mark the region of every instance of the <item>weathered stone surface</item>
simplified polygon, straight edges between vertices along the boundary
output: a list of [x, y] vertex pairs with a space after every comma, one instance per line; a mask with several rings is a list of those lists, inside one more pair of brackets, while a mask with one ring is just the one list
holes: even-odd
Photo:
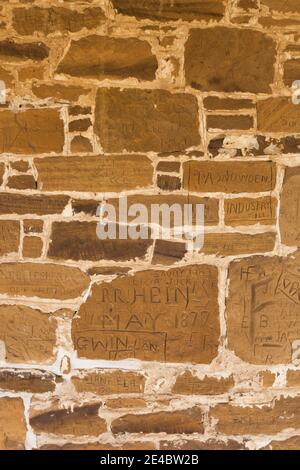
[[146, 156], [138, 155], [105, 156], [67, 157], [35, 159], [35, 165], [38, 171], [38, 188], [47, 191], [55, 191], [110, 192], [119, 192], [125, 190], [129, 190], [152, 185], [153, 169], [151, 162]]
[[286, 169], [280, 203], [280, 224], [281, 242], [289, 246], [300, 246], [300, 185], [299, 187], [300, 179], [300, 167], [291, 167]]
[[244, 450], [246, 445], [232, 439], [229, 439], [226, 441], [210, 439], [206, 441], [194, 440], [186, 440], [174, 441], [173, 439], [169, 441], [160, 441], [160, 449], [163, 450], [204, 450], [202, 451], [209, 450], [226, 450], [231, 451]]
[[170, 161], [160, 161], [157, 166], [157, 168], [156, 168], [158, 172], [163, 172], [170, 173], [168, 172], [175, 173], [179, 173], [181, 165], [180, 162]]
[[74, 384], [75, 388], [78, 393], [83, 393], [87, 392], [99, 395], [125, 394], [136, 393], [143, 393], [145, 385], [145, 377], [141, 374], [134, 372], [112, 371], [106, 372], [100, 371], [83, 372], [78, 376], [72, 378], [72, 383]]
[[40, 154], [54, 152], [58, 153], [62, 152], [64, 143], [64, 127], [63, 122], [60, 117], [59, 110], [55, 109], [29, 109], [18, 113], [8, 110], [0, 111], [0, 153], [12, 153], [29, 155], [36, 154]]
[[193, 146], [200, 144], [198, 106], [196, 98], [190, 94], [177, 93], [173, 94], [164, 90], [146, 90], [109, 88], [102, 88], [98, 90], [96, 106], [95, 131], [105, 152], [117, 152], [121, 151], [140, 152], [147, 151], [164, 152], [181, 151]]
[[130, 238], [124, 239], [107, 239], [103, 240], [98, 237], [97, 232], [97, 222], [84, 222], [75, 221], [71, 222], [53, 222], [52, 227], [51, 242], [48, 253], [49, 258], [55, 259], [76, 260], [86, 260], [97, 261], [104, 260], [124, 261], [133, 260], [136, 258], [144, 258], [148, 249], [152, 243], [152, 239], [142, 239], [134, 240]]
[[84, 132], [88, 130], [91, 127], [92, 123], [90, 119], [91, 118], [84, 118], [80, 119], [74, 120], [69, 123], [69, 132], [73, 133], [74, 132]]
[[5, 221], [1, 220], [0, 223], [0, 256], [6, 255], [10, 253], [17, 253], [19, 248], [20, 238], [20, 225], [18, 221], [14, 221], [10, 220]]
[[155, 450], [156, 448], [154, 443], [149, 442], [145, 441], [137, 442], [129, 442], [131, 441], [120, 444], [113, 444], [89, 443], [84, 444], [74, 443], [68, 443], [61, 446], [52, 444], [45, 445], [39, 448], [39, 450], [43, 450], [66, 451], [76, 450], [87, 451], [103, 451], [111, 450], [115, 451], [128, 450]]
[[206, 1], [198, 0], [148, 0], [145, 2], [138, 0], [112, 0], [113, 6], [116, 8], [117, 12], [125, 15], [134, 16], [138, 19], [146, 19], [162, 21], [176, 21], [181, 19], [185, 21], [200, 20], [219, 20], [223, 17], [225, 10], [224, 0], [210, 0]]
[[[215, 198], [180, 195], [176, 194], [172, 195], [144, 195], [136, 194], [127, 196], [127, 203], [128, 207], [134, 204], [143, 204], [147, 209], [149, 215], [154, 205], [158, 205], [162, 208], [169, 204], [171, 209], [174, 204], [178, 205], [178, 210], [181, 209], [183, 216], [184, 212], [184, 204], [192, 204], [193, 225], [196, 223], [196, 205], [202, 204], [204, 207], [204, 217], [205, 225], [217, 225], [219, 220], [219, 201]], [[71, 201], [74, 214], [83, 214], [96, 215], [101, 201], [81, 199], [83, 200], [76, 199]], [[107, 203], [111, 204], [115, 207], [117, 218], [117, 220], [120, 220], [120, 214], [119, 210], [120, 198], [108, 198]], [[170, 226], [173, 227], [176, 220], [172, 211], [170, 211]], [[132, 222], [136, 217], [128, 215], [128, 222]], [[163, 221], [162, 216], [160, 212], [160, 224], [162, 227]]]
[[264, 92], [268, 93], [274, 78], [274, 67], [276, 56], [276, 45], [272, 38], [260, 32], [249, 29], [243, 29], [220, 27], [205, 29], [194, 29], [190, 31], [185, 50], [185, 73], [187, 84], [202, 91], [247, 92], [259, 93]]
[[43, 241], [40, 237], [34, 236], [28, 236], [23, 238], [23, 257], [28, 258], [37, 258], [41, 257], [43, 248]]
[[292, 59], [287, 61], [286, 61], [284, 65], [284, 82], [286, 86], [291, 87], [296, 80], [299, 80], [300, 72], [300, 63], [299, 59]]
[[202, 433], [203, 431], [203, 414], [200, 408], [195, 407], [186, 410], [170, 412], [163, 412], [144, 414], [131, 414], [123, 416], [113, 421], [111, 427], [113, 434], [126, 433], [126, 432], [135, 433], [158, 433], [163, 432], [168, 434], [185, 433], [183, 434]]
[[296, 0], [287, 0], [283, 2], [280, 0], [261, 0], [261, 4], [266, 6], [270, 8], [270, 10], [285, 13], [299, 13], [300, 15], [300, 6], [298, 1]]
[[157, 187], [164, 191], [173, 191], [180, 190], [181, 188], [181, 180], [179, 177], [167, 175], [158, 175], [157, 178]]
[[25, 234], [32, 233], [39, 233], [43, 232], [43, 228], [44, 224], [43, 220], [32, 219], [28, 219], [23, 221], [23, 229]]
[[58, 67], [57, 72], [67, 75], [90, 78], [96, 78], [100, 80], [107, 78], [118, 79], [133, 77], [143, 80], [151, 80], [155, 79], [155, 74], [158, 67], [158, 63], [156, 58], [153, 54], [149, 43], [140, 39], [130, 38], [113, 38], [106, 36], [91, 35], [72, 42], [70, 47], [67, 53]]
[[296, 387], [298, 388], [300, 384], [300, 370], [288, 370], [286, 376], [286, 382], [288, 387]]
[[201, 251], [206, 254], [221, 256], [232, 256], [240, 254], [268, 253], [274, 250], [275, 246], [276, 236], [276, 232], [263, 232], [265, 233], [254, 234], [232, 233], [208, 233], [204, 235], [204, 245]]
[[226, 393], [232, 389], [234, 385], [234, 381], [232, 376], [225, 378], [221, 377], [219, 378], [206, 376], [202, 379], [199, 378], [190, 371], [187, 371], [182, 374], [178, 376], [174, 385], [172, 389], [172, 393], [182, 395], [215, 395], [222, 394]]
[[17, 171], [26, 173], [29, 169], [29, 165], [28, 161], [24, 160], [18, 160], [16, 161], [12, 161], [11, 160], [10, 165], [12, 169]]
[[134, 358], [146, 361], [177, 362], [208, 363], [216, 356], [220, 331], [217, 298], [217, 288], [218, 276], [216, 267], [204, 265], [194, 265], [165, 271], [150, 271], [140, 272], [132, 276], [122, 277], [111, 282], [93, 286], [91, 295], [73, 320], [72, 333], [75, 348], [79, 357], [116, 360]]
[[24, 406], [21, 398], [15, 398], [1, 397], [0, 402], [0, 450], [24, 450], [25, 446], [26, 431], [26, 427], [24, 415]]
[[68, 196], [60, 195], [51, 196], [45, 195], [35, 195], [0, 192], [0, 214], [17, 214], [21, 215], [32, 214], [40, 215], [61, 214], [67, 205], [70, 199]]
[[83, 28], [91, 29], [100, 25], [105, 18], [102, 8], [86, 8], [80, 11], [59, 7], [43, 8], [36, 6], [29, 8], [15, 8], [13, 11], [13, 28], [21, 35], [31, 35], [36, 32], [40, 32], [46, 35], [56, 32], [75, 32], [79, 31]]
[[54, 405], [42, 410], [36, 409], [31, 409], [30, 421], [30, 425], [36, 433], [49, 433], [61, 435], [88, 436], [97, 436], [105, 432], [107, 428], [106, 421], [98, 415], [100, 404], [88, 404], [80, 407], [76, 406], [72, 410], [68, 409], [59, 409]]
[[300, 106], [295, 105], [289, 97], [274, 97], [263, 100], [259, 100], [257, 103], [257, 124], [259, 132], [282, 133], [295, 134], [300, 132]]
[[89, 139], [80, 135], [76, 135], [72, 140], [71, 145], [71, 151], [73, 154], [82, 153], [91, 153], [93, 152], [93, 148], [91, 143]]
[[207, 129], [213, 129], [230, 130], [234, 129], [239, 130], [247, 130], [253, 128], [254, 123], [253, 122], [253, 117], [246, 115], [208, 115], [206, 120], [207, 124]]
[[247, 406], [245, 407], [232, 404], [221, 404], [211, 409], [211, 416], [218, 421], [216, 426], [218, 431], [225, 434], [234, 435], [242, 434], [251, 435], [265, 435], [276, 433], [288, 428], [299, 428], [300, 412], [300, 397], [290, 398], [282, 398], [274, 400], [274, 404], [262, 406]]
[[254, 103], [252, 100], [246, 99], [223, 98], [215, 96], [209, 96], [203, 99], [204, 107], [208, 110], [233, 110], [250, 109], [254, 108]]
[[193, 192], [223, 192], [227, 193], [250, 192], [256, 192], [269, 191], [274, 189], [276, 181], [276, 165], [270, 161], [242, 162], [222, 162], [200, 161], [191, 160], [183, 164], [184, 171], [183, 184], [183, 188]]
[[89, 278], [80, 269], [56, 264], [19, 263], [5, 263], [0, 265], [0, 294], [6, 294], [10, 296], [22, 296], [64, 300], [77, 298], [86, 290], [89, 284]]
[[299, 451], [300, 449], [300, 436], [294, 436], [284, 440], [272, 440], [269, 444], [269, 445], [260, 450], [286, 451]]
[[57, 383], [61, 381], [59, 377], [52, 373], [48, 372], [20, 370], [10, 369], [0, 369], [0, 389], [3, 391], [24, 392], [33, 393], [45, 393], [54, 391]]
[[147, 405], [147, 403], [144, 399], [140, 398], [129, 398], [124, 397], [120, 398], [110, 399], [105, 400], [105, 406], [110, 409], [130, 409], [145, 408]]
[[45, 59], [49, 56], [49, 51], [48, 47], [44, 44], [35, 42], [29, 43], [16, 42], [12, 39], [6, 39], [0, 42], [0, 59], [4, 62], [17, 62], [27, 60], [37, 61], [41, 61]]
[[33, 176], [31, 175], [14, 175], [10, 177], [9, 177], [7, 181], [7, 187], [11, 189], [25, 190], [28, 189], [36, 189], [36, 182]]
[[152, 264], [157, 265], [157, 264], [166, 265], [171, 265], [183, 259], [187, 252], [187, 248], [186, 243], [169, 241], [165, 240], [157, 239], [155, 242], [155, 246], [152, 259]]
[[70, 102], [78, 100], [80, 96], [87, 95], [90, 91], [90, 89], [78, 86], [72, 85], [65, 86], [58, 83], [50, 84], [38, 84], [34, 83], [32, 86], [32, 91], [35, 96], [42, 99], [54, 99], [57, 101]]
[[6, 361], [13, 363], [46, 363], [53, 362], [54, 356], [54, 349], [56, 342], [56, 320], [46, 313], [24, 306], [20, 306], [0, 305], [0, 339], [4, 346]]
[[229, 275], [230, 282], [227, 303], [228, 346], [238, 356], [245, 361], [256, 364], [287, 364], [291, 362], [293, 350], [293, 342], [299, 340], [299, 323], [298, 316], [300, 299], [299, 292], [300, 279], [299, 272], [300, 261], [299, 252], [285, 259], [276, 257], [254, 257], [230, 264]]
[[263, 225], [274, 225], [276, 222], [277, 199], [270, 197], [262, 197], [253, 199], [247, 198], [239, 198], [227, 199], [224, 201], [225, 217], [225, 224], [229, 226], [236, 226], [260, 224]]

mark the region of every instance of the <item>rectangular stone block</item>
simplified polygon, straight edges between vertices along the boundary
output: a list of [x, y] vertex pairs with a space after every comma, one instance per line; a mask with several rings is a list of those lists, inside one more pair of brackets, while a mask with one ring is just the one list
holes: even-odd
[[93, 286], [91, 295], [81, 307], [73, 321], [72, 334], [74, 345], [79, 357], [94, 359], [121, 360], [131, 358], [147, 361], [172, 362], [210, 363], [217, 353], [220, 330], [218, 304], [218, 275], [216, 267], [204, 265], [193, 265], [166, 271], [158, 270], [138, 272], [134, 276], [120, 277], [109, 283], [102, 283]]

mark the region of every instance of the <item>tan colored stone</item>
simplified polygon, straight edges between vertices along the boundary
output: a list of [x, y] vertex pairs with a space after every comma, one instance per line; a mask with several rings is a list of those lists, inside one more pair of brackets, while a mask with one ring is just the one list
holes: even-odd
[[223, 394], [228, 392], [232, 389], [234, 385], [234, 381], [232, 375], [226, 378], [220, 377], [212, 377], [206, 376], [202, 379], [199, 378], [190, 371], [187, 371], [177, 377], [176, 382], [172, 389], [172, 393], [182, 395], [216, 395]]
[[78, 393], [86, 393], [84, 392], [93, 393], [99, 395], [105, 395], [137, 393], [143, 393], [145, 385], [145, 377], [141, 374], [134, 372], [112, 371], [108, 372], [94, 371], [92, 372], [87, 372], [72, 378], [72, 382], [75, 388]]
[[20, 225], [18, 221], [14, 221], [10, 220], [5, 221], [1, 220], [0, 223], [0, 257], [12, 253], [17, 253], [19, 248], [20, 240]]
[[174, 94], [164, 90], [147, 90], [108, 88], [100, 88], [97, 93], [95, 117], [95, 131], [105, 152], [121, 152], [125, 151], [134, 152], [144, 152], [148, 151], [163, 152], [181, 151], [193, 146], [200, 144], [198, 106], [196, 98], [189, 94], [178, 93]]
[[272, 440], [269, 444], [269, 445], [260, 450], [264, 450], [285, 451], [299, 451], [300, 449], [300, 436], [294, 436], [284, 440]]
[[226, 310], [228, 334], [228, 347], [236, 353], [244, 361], [256, 364], [289, 364], [292, 359], [294, 341], [299, 340], [299, 325], [298, 316], [300, 300], [299, 252], [285, 259], [276, 257], [253, 257], [230, 264], [229, 273], [230, 284]]
[[45, 393], [54, 391], [57, 383], [62, 380], [54, 374], [49, 372], [45, 372], [30, 370], [31, 371], [23, 370], [18, 370], [0, 369], [0, 389], [4, 391], [20, 392], [37, 393]]
[[155, 244], [152, 260], [152, 264], [156, 265], [160, 264], [161, 265], [171, 265], [183, 259], [187, 252], [187, 248], [186, 243], [180, 242], [176, 242], [164, 240], [156, 239]]
[[77, 101], [81, 95], [82, 96], [87, 95], [90, 91], [90, 89], [84, 88], [79, 86], [69, 85], [67, 86], [56, 83], [57, 84], [35, 84], [35, 82], [32, 86], [32, 90], [35, 96], [42, 99], [52, 99], [59, 100], [64, 102], [68, 102]]
[[18, 77], [21, 82], [29, 81], [33, 79], [42, 80], [44, 77], [45, 70], [45, 66], [43, 65], [39, 65], [33, 64], [35, 65], [29, 65], [19, 69], [18, 73]]
[[187, 84], [202, 91], [244, 92], [265, 93], [271, 92], [271, 85], [274, 79], [274, 68], [276, 57], [276, 45], [273, 39], [261, 32], [248, 29], [221, 27], [197, 29], [191, 29], [185, 48], [185, 73]]
[[284, 64], [284, 82], [287, 87], [292, 87], [293, 83], [297, 80], [299, 80], [300, 72], [300, 60], [298, 59], [293, 59], [286, 61]]
[[7, 181], [7, 187], [11, 189], [23, 190], [30, 189], [36, 189], [36, 182], [33, 176], [31, 175], [14, 175], [10, 177], [9, 177]]
[[85, 222], [74, 221], [70, 222], [56, 222], [52, 223], [51, 241], [48, 252], [48, 257], [52, 259], [75, 260], [77, 261], [82, 260], [99, 261], [103, 260], [126, 261], [134, 260], [136, 258], [145, 258], [147, 251], [152, 243], [151, 238], [134, 240], [130, 238], [122, 239], [100, 239], [97, 234], [97, 222]]
[[16, 161], [11, 161], [10, 164], [11, 168], [19, 172], [26, 173], [29, 169], [29, 162], [25, 160], [18, 160]]
[[0, 450], [25, 450], [26, 427], [24, 413], [24, 406], [21, 398], [16, 398], [0, 397]]
[[284, 133], [293, 134], [300, 133], [300, 107], [294, 104], [293, 103], [290, 97], [273, 97], [263, 100], [259, 100], [257, 103], [257, 124], [259, 132]]
[[91, 127], [92, 123], [90, 118], [86, 118], [84, 119], [79, 119], [69, 122], [69, 132], [73, 133], [74, 132], [84, 132], [88, 130]]
[[246, 99], [223, 98], [215, 96], [209, 96], [203, 99], [204, 107], [208, 110], [234, 110], [249, 109], [254, 108], [254, 103], [252, 100]]
[[225, 217], [225, 224], [229, 226], [236, 226], [260, 224], [263, 225], [274, 225], [276, 222], [277, 199], [270, 197], [262, 197], [253, 199], [247, 198], [243, 198], [225, 199], [224, 203]]
[[107, 428], [106, 421], [98, 415], [100, 405], [96, 403], [97, 404], [88, 404], [80, 407], [76, 406], [72, 409], [59, 409], [54, 405], [42, 410], [32, 408], [30, 415], [30, 425], [36, 433], [48, 433], [60, 435], [89, 436], [97, 436], [106, 432]]
[[265, 253], [273, 251], [275, 247], [276, 233], [270, 232], [263, 232], [265, 233], [257, 234], [227, 233], [208, 233], [204, 234], [204, 245], [201, 251], [206, 254], [221, 256], [232, 256], [240, 254], [244, 254]]
[[64, 144], [64, 126], [58, 109], [50, 109], [43, 108], [39, 109], [28, 109], [24, 111], [16, 113], [9, 110], [0, 111], [0, 152], [5, 153], [26, 154], [24, 155], [40, 154], [54, 152], [58, 153], [62, 152]]
[[270, 8], [270, 10], [285, 13], [299, 13], [300, 15], [300, 6], [298, 0], [285, 0], [284, 2], [280, 0], [261, 0], [261, 4], [266, 6]]
[[108, 78], [115, 79], [121, 79], [131, 77], [143, 80], [154, 80], [156, 71], [158, 67], [158, 63], [156, 58], [153, 54], [149, 43], [140, 39], [130, 38], [115, 38], [104, 36], [92, 35], [72, 42], [67, 53], [58, 67], [57, 72], [58, 73], [85, 78], [95, 78], [101, 80]]
[[23, 257], [26, 258], [37, 258], [41, 257], [43, 248], [43, 240], [39, 237], [33, 236], [23, 237]]
[[114, 409], [125, 409], [129, 408], [131, 409], [144, 408], [148, 405], [147, 404], [145, 400], [141, 398], [118, 398], [114, 399], [109, 399], [105, 401], [105, 404], [107, 408]]
[[23, 226], [24, 232], [25, 234], [32, 233], [42, 233], [44, 224], [43, 220], [32, 219], [28, 219], [23, 221]]
[[176, 21], [181, 19], [186, 21], [201, 20], [209, 21], [210, 20], [220, 20], [223, 16], [225, 12], [224, 0], [209, 0], [204, 2], [201, 0], [147, 0], [147, 2], [142, 2], [139, 0], [112, 0], [113, 6], [116, 8], [117, 12], [125, 15], [134, 16], [138, 19], [146, 19], [162, 21]]
[[93, 152], [93, 148], [91, 143], [89, 139], [80, 135], [73, 137], [71, 144], [71, 152], [75, 154], [80, 153], [91, 153]]
[[289, 246], [300, 246], [300, 185], [299, 187], [300, 179], [300, 167], [293, 167], [289, 168], [286, 168], [282, 192], [280, 200], [280, 215], [279, 219], [281, 238], [282, 243]]
[[151, 433], [163, 433], [172, 434], [183, 433], [185, 434], [200, 433], [204, 432], [203, 423], [203, 414], [200, 408], [196, 407], [188, 409], [171, 412], [163, 412], [144, 414], [131, 414], [123, 416], [114, 420], [111, 425], [112, 434], [127, 433], [142, 433], [146, 434]]
[[74, 450], [87, 451], [105, 451], [110, 450], [114, 451], [139, 450], [156, 450], [155, 444], [147, 441], [143, 441], [141, 442], [126, 442], [122, 444], [111, 444], [91, 443], [81, 444], [77, 443], [73, 443], [65, 444], [61, 446], [52, 444], [42, 446], [39, 450], [43, 450], [68, 451]]
[[248, 130], [254, 127], [253, 116], [243, 115], [208, 115], [206, 119], [207, 125], [207, 129], [215, 129], [230, 130], [234, 129], [239, 130]]
[[183, 164], [184, 171], [183, 188], [193, 192], [223, 192], [228, 193], [251, 192], [256, 192], [269, 191], [274, 189], [276, 181], [276, 165], [268, 161], [245, 162], [237, 161], [224, 162], [206, 161], [201, 161], [191, 160]]
[[84, 28], [91, 29], [100, 25], [105, 19], [105, 18], [102, 8], [86, 8], [79, 11], [60, 7], [42, 8], [37, 6], [33, 6], [27, 9], [25, 8], [13, 8], [13, 28], [21, 35], [31, 35], [36, 32], [40, 32], [46, 35], [56, 32], [77, 32]]
[[78, 298], [87, 288], [89, 284], [89, 278], [80, 269], [56, 264], [19, 263], [4, 263], [0, 265], [0, 294], [6, 294], [13, 297], [18, 296], [36, 297], [62, 300]]
[[193, 265], [166, 271], [146, 271], [137, 273], [133, 276], [121, 277], [111, 282], [93, 286], [91, 295], [73, 320], [72, 335], [75, 348], [79, 357], [115, 360], [134, 358], [146, 361], [175, 362], [210, 363], [217, 353], [220, 330], [217, 297], [218, 274], [216, 267], [204, 265]]
[[13, 214], [26, 215], [33, 214], [40, 215], [61, 214], [67, 205], [70, 199], [68, 196], [62, 195], [56, 195], [52, 196], [46, 195], [34, 195], [0, 192], [0, 214]]
[[153, 169], [151, 162], [146, 156], [138, 155], [105, 156], [64, 157], [35, 159], [35, 165], [38, 171], [38, 188], [47, 191], [116, 192], [135, 189], [139, 187], [147, 187], [152, 185]]
[[5, 357], [8, 362], [15, 363], [49, 363], [54, 361], [54, 350], [56, 342], [56, 320], [49, 314], [24, 306], [20, 306], [0, 305], [0, 339], [3, 343], [5, 347]]
[[211, 409], [211, 417], [217, 420], [216, 428], [218, 432], [231, 435], [237, 435], [241, 434], [252, 435], [266, 435], [277, 433], [289, 428], [299, 429], [300, 411], [300, 397], [288, 398], [281, 397], [268, 405], [258, 406], [241, 406], [233, 404], [220, 404]]
[[275, 374], [270, 371], [261, 371], [258, 375], [261, 384], [264, 388], [268, 388], [272, 387], [276, 379], [276, 374]]
[[245, 450], [245, 445], [239, 442], [232, 439], [229, 439], [226, 441], [211, 439], [206, 441], [192, 440], [183, 440], [177, 441], [173, 439], [169, 441], [160, 441], [160, 449], [165, 451], [168, 450], [188, 450], [193, 451], [197, 450], [208, 451], [220, 450], [222, 451], [226, 450], [230, 451]]
[[49, 49], [44, 43], [38, 42], [17, 42], [12, 39], [7, 39], [0, 41], [0, 57], [1, 61], [6, 62], [18, 62], [23, 61], [30, 60], [38, 62], [46, 59], [49, 55]]
[[300, 385], [300, 371], [298, 370], [288, 370], [286, 376], [287, 387], [297, 387], [297, 389]]

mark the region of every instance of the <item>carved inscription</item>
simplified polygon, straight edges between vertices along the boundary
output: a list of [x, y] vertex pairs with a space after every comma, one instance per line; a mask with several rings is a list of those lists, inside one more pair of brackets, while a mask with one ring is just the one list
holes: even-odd
[[0, 294], [7, 294], [13, 296], [22, 296], [59, 299], [63, 300], [76, 298], [80, 296], [88, 286], [89, 282], [89, 278], [80, 269], [63, 266], [62, 265], [26, 263], [19, 264], [15, 263], [1, 264], [0, 271]]
[[177, 362], [208, 363], [216, 356], [220, 329], [217, 298], [218, 273], [215, 267], [203, 265], [165, 270], [140, 272], [133, 276], [121, 277], [111, 282], [94, 286], [91, 295], [85, 304], [83, 304], [73, 322], [72, 333], [73, 341], [79, 357], [95, 359], [120, 360], [130, 358], [140, 359], [144, 361]]
[[287, 168], [285, 175], [283, 189], [281, 197], [280, 218], [280, 223], [281, 239], [283, 243], [289, 246], [300, 246], [300, 167], [293, 168]]
[[297, 345], [296, 341], [300, 339], [300, 251], [286, 259], [276, 257], [270, 258], [256, 257], [231, 264], [229, 272], [230, 282], [229, 297], [227, 303], [227, 309], [229, 348], [235, 351], [238, 356], [245, 361], [257, 364], [271, 364], [290, 363], [297, 354]]

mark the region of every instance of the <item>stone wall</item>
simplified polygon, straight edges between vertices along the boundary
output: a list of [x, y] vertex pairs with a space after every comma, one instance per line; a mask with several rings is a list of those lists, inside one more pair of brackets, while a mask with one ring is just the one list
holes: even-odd
[[[292, 98], [294, 81], [300, 80], [300, 0], [8, 0], [0, 1], [0, 78], [7, 89], [0, 108], [0, 449], [300, 449], [300, 278], [300, 116], [300, 106]], [[198, 254], [187, 252], [184, 241], [146, 240], [100, 240], [96, 235], [97, 207], [105, 197], [117, 204], [120, 194], [129, 196], [131, 201], [144, 204], [200, 201], [205, 207], [205, 244]]]

